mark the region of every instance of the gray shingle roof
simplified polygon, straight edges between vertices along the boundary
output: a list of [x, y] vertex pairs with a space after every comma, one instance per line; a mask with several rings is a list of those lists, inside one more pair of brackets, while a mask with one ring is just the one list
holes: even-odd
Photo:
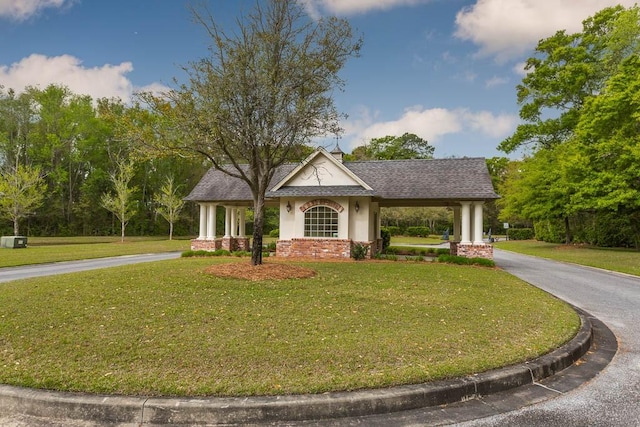
[[272, 198], [279, 197], [301, 197], [305, 196], [312, 197], [324, 197], [355, 196], [375, 196], [375, 192], [372, 190], [368, 190], [358, 185], [346, 185], [344, 186], [284, 186], [274, 192], [267, 192], [266, 197]]
[[[270, 198], [304, 196], [371, 196], [379, 200], [382, 205], [424, 203], [429, 200], [439, 203], [457, 200], [486, 200], [499, 198], [493, 188], [484, 158], [455, 158], [451, 159], [408, 160], [391, 160], [347, 162], [342, 164], [369, 185], [374, 191], [369, 191], [359, 186], [306, 186], [302, 187], [284, 186], [274, 192], [268, 192], [266, 196]], [[193, 201], [245, 202], [253, 200], [249, 186], [243, 181], [211, 168], [185, 199]], [[277, 170], [270, 184], [272, 188], [291, 172], [298, 164], [286, 164]]]

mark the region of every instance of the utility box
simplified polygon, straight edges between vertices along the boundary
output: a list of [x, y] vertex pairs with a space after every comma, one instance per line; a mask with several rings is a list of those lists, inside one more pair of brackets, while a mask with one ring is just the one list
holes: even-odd
[[0, 242], [0, 248], [11, 248], [13, 249], [18, 248], [27, 248], [27, 237], [23, 236], [2, 236]]

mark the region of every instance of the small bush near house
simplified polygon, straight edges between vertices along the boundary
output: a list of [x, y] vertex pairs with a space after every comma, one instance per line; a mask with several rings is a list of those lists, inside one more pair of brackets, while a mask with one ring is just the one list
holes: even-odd
[[249, 257], [251, 256], [251, 252], [247, 251], [235, 251], [231, 253], [233, 256], [240, 257]]
[[383, 252], [387, 247], [389, 247], [391, 239], [392, 234], [389, 228], [381, 228], [382, 248]]
[[381, 232], [383, 230], [387, 231], [390, 235], [391, 236], [398, 236], [402, 234], [402, 230], [400, 227], [396, 226], [387, 226], [381, 228]]
[[270, 237], [278, 238], [279, 236], [279, 229], [274, 229], [270, 231], [269, 234]]
[[356, 260], [362, 260], [366, 258], [369, 248], [369, 246], [364, 244], [358, 243], [357, 243], [352, 246], [351, 253], [352, 257]]
[[387, 254], [395, 254], [399, 253], [399, 250], [401, 250], [397, 247], [390, 246], [386, 248], [385, 248], [384, 252]]
[[442, 254], [437, 257], [438, 262], [458, 264], [459, 265], [476, 265], [488, 267], [495, 267], [495, 261], [484, 258], [468, 258], [459, 256], [449, 255]]
[[199, 250], [195, 251], [191, 250], [186, 251], [181, 254], [182, 257], [210, 257], [223, 256], [227, 256], [231, 255], [231, 252], [227, 250], [219, 249], [220, 250], [212, 251]]

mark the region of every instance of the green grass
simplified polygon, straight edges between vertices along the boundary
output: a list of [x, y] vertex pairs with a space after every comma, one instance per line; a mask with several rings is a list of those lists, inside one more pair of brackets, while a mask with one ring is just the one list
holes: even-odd
[[14, 266], [65, 261], [147, 253], [153, 253], [177, 251], [183, 251], [190, 248], [190, 240], [168, 240], [164, 238], [135, 237], [127, 238], [122, 244], [119, 237], [83, 237], [61, 238], [46, 238], [28, 237], [28, 248], [12, 249], [0, 248], [0, 268]]
[[640, 276], [640, 252], [626, 249], [606, 248], [599, 248], [588, 246], [576, 245], [578, 246], [555, 244], [530, 240], [528, 241], [500, 241], [495, 244], [496, 248], [572, 263], [589, 266], [635, 275]]
[[0, 383], [47, 389], [138, 395], [192, 396], [268, 395], [362, 389], [430, 381], [469, 374], [533, 358], [569, 340], [576, 332], [580, 321], [571, 308], [547, 294], [499, 270], [428, 263], [358, 262], [300, 263], [318, 273], [311, 279], [251, 282], [213, 277], [205, 272], [206, 267], [219, 262], [239, 262], [238, 268], [250, 268], [246, 259], [232, 258], [209, 259], [187, 258], [5, 283], [0, 290]]

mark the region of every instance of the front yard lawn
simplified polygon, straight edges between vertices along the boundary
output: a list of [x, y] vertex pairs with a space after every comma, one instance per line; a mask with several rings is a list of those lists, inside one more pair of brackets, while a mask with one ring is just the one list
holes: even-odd
[[316, 271], [312, 278], [250, 281], [216, 277], [206, 271], [212, 264], [236, 262], [239, 269], [250, 269], [247, 259], [228, 257], [215, 259], [187, 258], [5, 283], [0, 288], [0, 383], [29, 387], [96, 393], [156, 396], [223, 396], [316, 393], [418, 383], [465, 375], [527, 360], [547, 352], [575, 336], [580, 320], [568, 305], [500, 270], [433, 263], [404, 263], [375, 261], [301, 262], [293, 264]]

